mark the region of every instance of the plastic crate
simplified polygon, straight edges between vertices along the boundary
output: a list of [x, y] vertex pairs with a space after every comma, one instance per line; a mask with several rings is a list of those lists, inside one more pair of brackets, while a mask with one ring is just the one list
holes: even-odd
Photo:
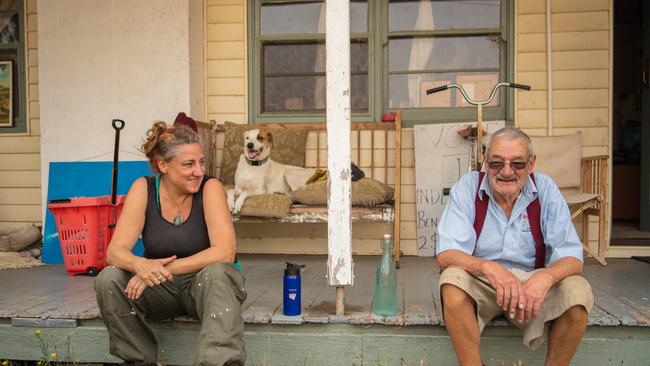
[[115, 207], [111, 203], [111, 196], [87, 197], [80, 197], [49, 202], [48, 208], [54, 216], [65, 266], [70, 275], [85, 273], [95, 275], [106, 266], [106, 250], [112, 237], [117, 220], [122, 210], [126, 195], [117, 196]]

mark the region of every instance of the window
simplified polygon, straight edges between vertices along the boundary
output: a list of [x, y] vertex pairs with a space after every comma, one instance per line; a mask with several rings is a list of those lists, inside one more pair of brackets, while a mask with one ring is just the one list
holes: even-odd
[[[351, 26], [351, 104], [354, 121], [378, 121], [384, 113], [400, 108], [407, 125], [422, 122], [470, 120], [475, 119], [476, 109], [464, 101], [458, 91], [450, 90], [429, 96], [424, 92], [430, 88], [450, 83], [461, 84], [474, 99], [483, 99], [488, 96], [493, 85], [500, 80], [512, 80], [509, 76], [508, 22], [511, 0], [376, 0], [370, 1], [350, 0]], [[250, 109], [249, 114], [254, 121], [323, 121], [325, 112], [325, 1], [297, 1], [255, 0], [249, 15], [250, 32], [249, 41], [251, 60], [249, 67]], [[504, 119], [508, 110], [508, 91], [502, 91], [484, 111], [485, 119]]]
[[0, 133], [18, 133], [26, 131], [25, 97], [24, 50], [24, 9], [22, 0], [0, 0]]

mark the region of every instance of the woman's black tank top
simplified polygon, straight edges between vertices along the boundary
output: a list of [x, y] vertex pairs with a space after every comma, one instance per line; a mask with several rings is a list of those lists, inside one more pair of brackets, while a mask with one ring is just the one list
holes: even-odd
[[181, 226], [177, 227], [164, 219], [157, 203], [156, 176], [146, 177], [148, 185], [148, 194], [144, 227], [142, 233], [144, 248], [144, 257], [153, 259], [169, 257], [175, 255], [180, 258], [188, 257], [210, 247], [210, 242], [204, 216], [202, 193], [205, 183], [213, 177], [204, 176], [198, 192], [192, 195], [192, 206], [189, 216]]

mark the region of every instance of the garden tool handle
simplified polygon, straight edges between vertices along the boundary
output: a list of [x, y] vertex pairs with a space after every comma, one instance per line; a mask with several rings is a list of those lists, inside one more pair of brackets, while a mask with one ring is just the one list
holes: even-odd
[[112, 125], [115, 130], [118, 131], [123, 129], [125, 125], [125, 123], [123, 120], [117, 119], [113, 119], [112, 121]]
[[117, 198], [116, 200], [117, 192], [118, 164], [119, 148], [120, 130], [124, 129], [125, 123], [123, 120], [117, 119], [112, 119], [112, 125], [115, 130], [115, 137], [114, 152], [112, 174], [112, 181], [111, 202], [114, 206], [117, 202]]

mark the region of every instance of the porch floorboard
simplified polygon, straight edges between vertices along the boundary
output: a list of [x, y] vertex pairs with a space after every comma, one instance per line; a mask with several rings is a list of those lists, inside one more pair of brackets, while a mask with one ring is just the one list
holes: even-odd
[[[374, 256], [354, 256], [354, 286], [346, 288], [345, 316], [335, 316], [335, 289], [327, 285], [326, 275], [326, 257], [318, 255], [250, 255], [240, 255], [246, 282], [248, 297], [243, 306], [243, 317], [246, 323], [266, 324], [335, 323], [400, 325], [441, 325], [442, 318], [438, 286], [439, 268], [431, 258], [402, 257], [398, 274], [398, 314], [393, 317], [373, 316], [374, 272], [380, 257]], [[94, 278], [85, 276], [70, 277], [62, 266], [44, 266], [25, 269], [0, 270], [0, 318], [73, 319], [82, 320], [99, 319], [100, 315], [96, 304], [93, 286]], [[584, 274], [591, 284], [595, 298], [595, 305], [588, 322], [593, 326], [631, 326], [650, 327], [650, 264], [630, 259], [610, 259], [607, 266], [601, 266], [590, 260], [586, 262]], [[282, 280], [283, 270], [287, 261], [306, 265], [302, 273], [302, 296], [303, 314], [296, 317], [282, 316]]]
[[[355, 285], [346, 289], [346, 315], [338, 317], [334, 315], [334, 289], [326, 285], [326, 256], [264, 255], [241, 255], [248, 297], [242, 309], [246, 323], [244, 335], [249, 365], [279, 366], [296, 365], [453, 365], [457, 362], [442, 320], [438, 287], [439, 269], [431, 258], [402, 257], [399, 273], [400, 309], [396, 317], [379, 317], [372, 315], [375, 267], [379, 260], [378, 256], [355, 256]], [[62, 266], [45, 266], [27, 269], [0, 270], [0, 359], [27, 360], [49, 359], [49, 352], [58, 352], [57, 360], [72, 362], [121, 362], [108, 353], [108, 335], [96, 305], [92, 277], [70, 277]], [[629, 259], [610, 259], [606, 268], [587, 260], [585, 275], [593, 287], [596, 303], [589, 319], [589, 326], [572, 364], [579, 365], [647, 365], [650, 358], [650, 280], [650, 264]], [[542, 365], [546, 352], [530, 351], [522, 345], [520, 332], [502, 319], [487, 327], [482, 337], [481, 352], [486, 365]], [[159, 360], [165, 364], [186, 365], [191, 363], [200, 325], [185, 318], [175, 321], [151, 322], [159, 345]], [[282, 276], [286, 261], [308, 265], [303, 272], [303, 315], [298, 317], [282, 316]], [[47, 349], [46, 356], [34, 334], [39, 334]]]

